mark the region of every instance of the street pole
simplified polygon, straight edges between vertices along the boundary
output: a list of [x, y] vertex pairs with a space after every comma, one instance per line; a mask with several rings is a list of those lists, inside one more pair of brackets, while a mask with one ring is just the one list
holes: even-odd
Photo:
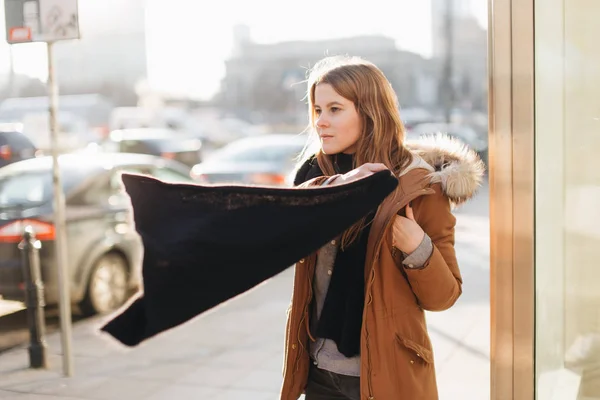
[[444, 18], [445, 44], [445, 54], [443, 74], [443, 82], [444, 116], [447, 123], [451, 123], [452, 115], [452, 109], [454, 105], [455, 96], [454, 96], [453, 73], [454, 43], [454, 4], [453, 0], [446, 0], [446, 8]]
[[72, 334], [69, 274], [67, 261], [66, 240], [65, 202], [58, 160], [58, 101], [58, 86], [53, 55], [53, 42], [47, 42], [48, 76], [49, 113], [51, 148], [53, 166], [52, 170], [53, 174], [55, 242], [56, 261], [58, 278], [60, 323], [61, 329], [61, 340], [63, 355], [63, 374], [68, 377], [73, 376]]
[[9, 70], [9, 77], [7, 85], [8, 87], [7, 93], [7, 97], [14, 97], [16, 96], [15, 91], [16, 87], [15, 80], [14, 57], [14, 53], [12, 45], [9, 48], [10, 65]]

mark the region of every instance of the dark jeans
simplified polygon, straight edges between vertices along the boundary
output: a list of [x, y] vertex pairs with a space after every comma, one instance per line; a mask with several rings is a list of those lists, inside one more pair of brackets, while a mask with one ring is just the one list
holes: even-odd
[[321, 369], [311, 364], [305, 395], [305, 400], [360, 400], [360, 378], [352, 376], [338, 374]]

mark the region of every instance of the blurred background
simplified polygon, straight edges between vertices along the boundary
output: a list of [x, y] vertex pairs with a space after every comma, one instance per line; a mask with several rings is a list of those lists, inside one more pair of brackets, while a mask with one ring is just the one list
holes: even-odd
[[[81, 39], [53, 44], [59, 91], [59, 150], [66, 204], [69, 279], [76, 327], [97, 321], [86, 317], [114, 312], [139, 288], [142, 250], [120, 182], [121, 172], [143, 173], [169, 182], [287, 185], [297, 157], [306, 143], [307, 105], [305, 99], [307, 70], [326, 55], [346, 54], [363, 57], [381, 67], [398, 95], [401, 115], [409, 138], [445, 131], [475, 149], [487, 163], [488, 142], [487, 91], [487, 2], [483, 0], [370, 0], [367, 6], [350, 6], [347, 2], [306, 0], [297, 4], [271, 0], [202, 2], [189, 0], [78, 0]], [[0, 353], [28, 341], [24, 303], [25, 287], [18, 245], [24, 225], [32, 225], [42, 243], [40, 254], [49, 333], [58, 329], [55, 242], [48, 108], [46, 44], [35, 43], [10, 46], [0, 39]], [[428, 319], [439, 360], [440, 386], [448, 398], [484, 398], [489, 382], [489, 262], [487, 182], [479, 197], [462, 210], [459, 229], [470, 245], [456, 245], [465, 255], [465, 296], [456, 311]], [[291, 276], [288, 272], [264, 286], [253, 310], [238, 303], [220, 312], [242, 307], [235, 318], [257, 318], [274, 333], [283, 333], [285, 312], [291, 288]], [[75, 348], [100, 354], [113, 354], [86, 333], [76, 334]], [[467, 386], [454, 378], [457, 365], [464, 369], [466, 361], [470, 366], [465, 379], [481, 378], [480, 386], [468, 385], [475, 397], [457, 394]], [[225, 337], [231, 329], [197, 325], [191, 338], [203, 338], [209, 330]], [[274, 344], [272, 369], [280, 376], [281, 339], [273, 333]], [[275, 394], [280, 381], [270, 374], [264, 385]], [[181, 348], [181, 337], [170, 344], [156, 341], [164, 349]], [[4, 1], [0, 0], [0, 31], [4, 32]], [[113, 365], [128, 366], [136, 357], [114, 361]], [[233, 343], [214, 351], [237, 351]], [[205, 359], [191, 352], [189, 363]], [[188, 398], [203, 394], [197, 387]], [[236, 334], [248, 329], [235, 324]], [[105, 398], [129, 398], [120, 393]], [[204, 345], [196, 342], [189, 347], [200, 349]]]

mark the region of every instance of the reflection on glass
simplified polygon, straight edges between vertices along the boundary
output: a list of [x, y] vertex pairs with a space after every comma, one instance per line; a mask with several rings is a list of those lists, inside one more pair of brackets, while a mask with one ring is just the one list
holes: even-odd
[[600, 2], [593, 0], [552, 0], [552, 4], [536, 5], [536, 296], [536, 371], [538, 399], [585, 400], [600, 399], [600, 230], [600, 171], [597, 160], [600, 143], [600, 55], [597, 45], [600, 29], [597, 21], [600, 16]]

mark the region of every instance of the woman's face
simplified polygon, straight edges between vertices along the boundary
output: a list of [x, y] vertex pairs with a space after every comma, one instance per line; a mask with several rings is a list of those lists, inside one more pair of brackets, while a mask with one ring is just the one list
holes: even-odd
[[330, 155], [341, 153], [352, 154], [356, 151], [356, 147], [362, 131], [360, 117], [353, 103], [336, 92], [330, 84], [318, 84], [315, 89], [314, 109], [317, 119], [315, 122], [316, 128], [320, 138], [321, 146], [323, 153]]

